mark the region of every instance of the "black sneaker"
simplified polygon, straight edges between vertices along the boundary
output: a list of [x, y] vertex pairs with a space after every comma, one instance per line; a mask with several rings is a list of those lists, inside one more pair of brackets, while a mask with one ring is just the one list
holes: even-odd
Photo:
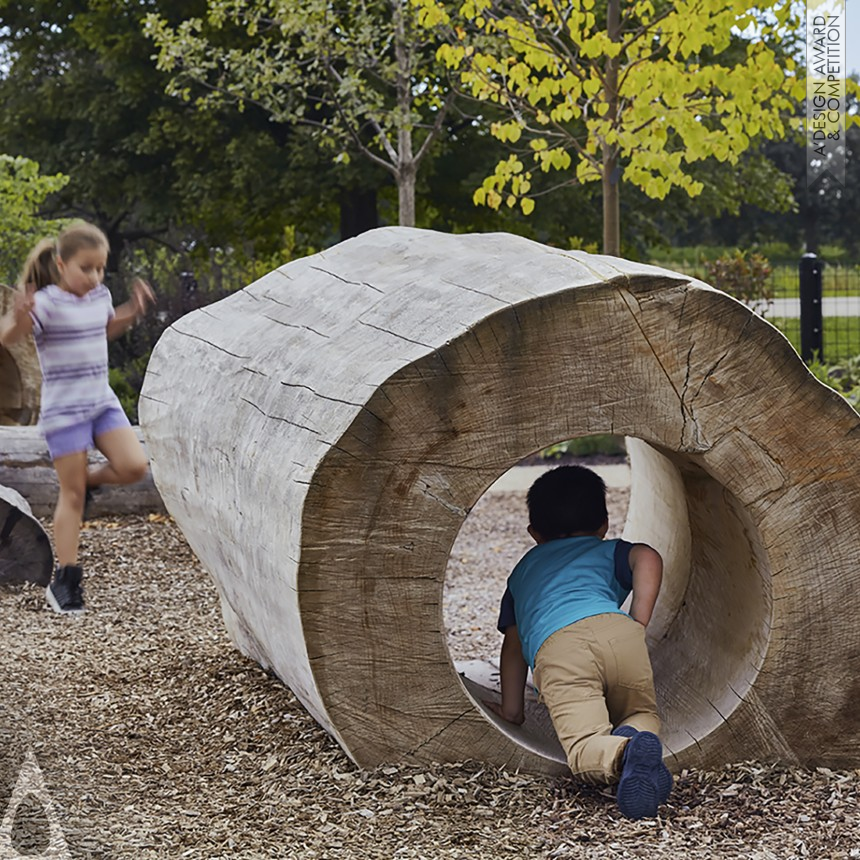
[[46, 597], [48, 605], [56, 612], [62, 614], [80, 615], [85, 612], [81, 582], [83, 572], [81, 567], [68, 565], [62, 567], [58, 567], [51, 582], [46, 589]]

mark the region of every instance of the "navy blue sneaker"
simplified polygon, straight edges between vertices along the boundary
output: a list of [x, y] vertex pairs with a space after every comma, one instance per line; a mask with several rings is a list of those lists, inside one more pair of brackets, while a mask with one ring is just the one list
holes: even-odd
[[616, 798], [619, 809], [625, 817], [635, 820], [647, 817], [655, 817], [663, 794], [668, 795], [665, 789], [666, 775], [671, 789], [671, 776], [662, 761], [662, 746], [658, 737], [651, 732], [643, 731], [635, 734], [628, 742], [624, 751], [621, 777], [619, 783]]
[[632, 738], [638, 733], [638, 730], [629, 725], [621, 725], [612, 730], [611, 735]]
[[[661, 766], [658, 770], [657, 780], [658, 794], [658, 800], [659, 804], [665, 803], [669, 796], [673, 785], [673, 778], [671, 773], [661, 760]], [[638, 730], [629, 725], [621, 725], [612, 730], [611, 735], [632, 738], [639, 734]]]

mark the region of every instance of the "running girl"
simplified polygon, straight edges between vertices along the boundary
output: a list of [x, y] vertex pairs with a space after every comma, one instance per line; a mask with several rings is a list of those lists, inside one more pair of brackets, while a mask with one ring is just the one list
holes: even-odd
[[[110, 246], [104, 233], [92, 224], [77, 222], [63, 230], [56, 240], [43, 240], [32, 250], [24, 266], [14, 307], [0, 322], [0, 345], [5, 346], [33, 333], [42, 372], [40, 423], [59, 480], [59, 494], [54, 516], [54, 536], [58, 565], [46, 592], [48, 605], [59, 614], [84, 613], [82, 569], [78, 564], [80, 529], [86, 501], [92, 489], [104, 484], [126, 484], [141, 480], [148, 470], [144, 451], [108, 381], [108, 340], [120, 336], [140, 318], [155, 300], [150, 286], [138, 278], [132, 283], [130, 300], [115, 308], [103, 278]], [[93, 471], [88, 470], [88, 450], [94, 445], [109, 462]]]

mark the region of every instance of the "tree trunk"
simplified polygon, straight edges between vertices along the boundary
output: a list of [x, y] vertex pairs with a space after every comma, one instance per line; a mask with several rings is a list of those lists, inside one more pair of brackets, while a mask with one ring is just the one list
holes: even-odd
[[620, 180], [617, 159], [613, 153], [611, 147], [604, 145], [602, 186], [603, 208], [603, 253], [610, 256], [620, 256]]
[[391, 4], [394, 27], [394, 46], [397, 65], [396, 91], [397, 103], [397, 127], [398, 131], [396, 180], [398, 189], [399, 221], [400, 226], [411, 227], [415, 226], [415, 187], [417, 168], [413, 147], [412, 88], [412, 68], [411, 53], [413, 49], [407, 31], [402, 0], [391, 0]]
[[399, 222], [400, 226], [414, 227], [415, 223], [415, 202], [416, 168], [414, 162], [402, 163], [397, 177], [399, 208]]
[[[620, 256], [620, 174], [617, 145], [601, 142], [603, 161], [602, 187], [603, 205], [603, 254]], [[606, 118], [613, 128], [617, 125], [618, 113], [618, 93], [619, 57], [609, 57], [606, 63], [605, 91], [608, 107]], [[620, 37], [620, 15], [619, 0], [609, 0], [607, 8], [607, 32], [611, 40], [617, 42]]]
[[816, 381], [782, 335], [736, 300], [681, 275], [617, 259], [555, 250], [512, 235], [452, 235], [385, 227], [285, 266], [245, 289], [172, 325], [154, 350], [139, 406], [156, 482], [168, 508], [219, 588], [226, 625], [238, 647], [278, 674], [358, 764], [474, 759], [532, 771], [561, 772], [565, 767], [550, 728], [532, 711], [522, 729], [496, 720], [482, 705], [481, 674], [461, 679], [448, 654], [442, 608], [448, 554], [466, 515], [493, 481], [527, 454], [560, 440], [599, 433], [635, 436], [629, 539], [649, 541], [665, 556], [665, 582], [649, 635], [666, 746], [676, 767], [715, 767], [734, 760], [771, 759], [842, 768], [860, 765], [854, 655], [860, 651], [860, 629], [849, 611], [860, 586], [856, 557], [860, 520], [860, 418], [841, 397]]
[[[0, 428], [0, 484], [13, 489], [24, 498], [35, 515], [41, 517], [51, 516], [56, 505], [58, 486], [55, 470], [40, 430], [36, 427]], [[150, 474], [141, 481], [131, 485], [119, 486], [105, 485], [96, 495], [90, 509], [93, 516], [154, 512], [162, 512], [164, 508]], [[90, 466], [100, 465], [107, 461], [98, 451], [91, 451], [89, 457]]]

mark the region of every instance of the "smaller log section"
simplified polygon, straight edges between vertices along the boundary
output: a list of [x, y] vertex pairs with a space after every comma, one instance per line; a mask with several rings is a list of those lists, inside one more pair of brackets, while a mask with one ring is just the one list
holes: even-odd
[[[31, 426], [37, 423], [39, 414], [41, 386], [41, 374], [34, 341], [31, 336], [7, 348], [0, 346], [0, 426]], [[15, 290], [4, 285], [0, 285], [0, 318], [13, 307]]]
[[[0, 483], [15, 490], [26, 500], [35, 516], [40, 517], [51, 516], [55, 508], [58, 492], [56, 473], [41, 432], [37, 427], [0, 427]], [[95, 496], [89, 512], [92, 517], [112, 515], [164, 512], [164, 506], [149, 472], [141, 482], [123, 486], [104, 485]], [[91, 467], [104, 463], [106, 459], [97, 451], [90, 451], [89, 462]], [[143, 439], [138, 428], [138, 437]]]
[[45, 586], [50, 580], [53, 568], [53, 554], [48, 536], [22, 496], [10, 488], [0, 485], [0, 583], [15, 582], [30, 582]]

